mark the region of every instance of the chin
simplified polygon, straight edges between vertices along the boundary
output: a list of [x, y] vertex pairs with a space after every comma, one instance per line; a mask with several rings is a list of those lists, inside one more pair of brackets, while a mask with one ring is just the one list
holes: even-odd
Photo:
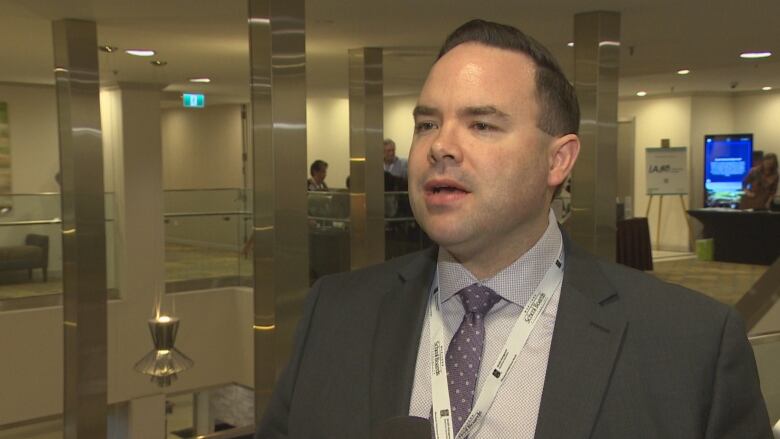
[[440, 246], [448, 249], [457, 247], [465, 241], [468, 234], [462, 227], [453, 227], [453, 221], [432, 221], [428, 220], [422, 227], [423, 229], [432, 240]]

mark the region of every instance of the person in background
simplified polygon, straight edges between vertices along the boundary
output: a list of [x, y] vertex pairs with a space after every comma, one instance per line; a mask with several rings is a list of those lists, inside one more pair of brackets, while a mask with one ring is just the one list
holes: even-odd
[[765, 155], [759, 164], [751, 169], [743, 182], [744, 193], [740, 201], [740, 209], [770, 209], [772, 201], [778, 189], [778, 160], [776, 154], [770, 153]]
[[408, 177], [408, 167], [407, 160], [396, 156], [396, 146], [394, 141], [388, 138], [384, 140], [383, 144], [384, 148], [384, 171], [391, 174], [393, 176], [406, 181]]
[[310, 167], [310, 173], [311, 177], [307, 181], [307, 187], [308, 191], [329, 191], [328, 187], [324, 180], [325, 180], [327, 173], [328, 163], [322, 160], [315, 160]]

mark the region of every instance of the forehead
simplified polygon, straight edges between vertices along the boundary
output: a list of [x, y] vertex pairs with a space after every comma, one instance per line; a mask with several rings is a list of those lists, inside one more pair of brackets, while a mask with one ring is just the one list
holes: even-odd
[[518, 105], [526, 107], [535, 103], [535, 66], [531, 58], [522, 53], [475, 43], [465, 43], [455, 47], [436, 62], [430, 72], [420, 96], [421, 104], [434, 106], [438, 108], [446, 105], [465, 106], [492, 105], [505, 110], [510, 110]]

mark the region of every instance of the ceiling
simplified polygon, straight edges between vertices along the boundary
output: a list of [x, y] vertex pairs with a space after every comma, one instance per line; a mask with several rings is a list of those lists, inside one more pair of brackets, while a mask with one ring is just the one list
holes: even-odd
[[[318, 95], [347, 96], [347, 49], [361, 47], [392, 47], [385, 59], [385, 92], [390, 95], [416, 93], [432, 61], [432, 54], [449, 31], [468, 19], [478, 17], [516, 25], [548, 46], [571, 77], [573, 70], [573, 50], [565, 44], [572, 40], [574, 13], [600, 10], [621, 12], [620, 96], [629, 97], [641, 89], [653, 94], [680, 94], [698, 92], [754, 92], [767, 85], [780, 89], [780, 26], [775, 22], [780, 15], [780, 0], [592, 0], [497, 0], [477, 2], [470, 0], [386, 1], [366, 0], [314, 0], [306, 3], [307, 86], [318, 90]], [[104, 82], [123, 81], [159, 83], [175, 100], [181, 90], [206, 91], [211, 102], [247, 102], [249, 74], [247, 3], [243, 0], [130, 0], [0, 0], [0, 82], [51, 84], [53, 80], [51, 19], [77, 18], [97, 21], [99, 43], [126, 48], [153, 48], [167, 65], [163, 67], [152, 66], [147, 58], [132, 57], [122, 53], [100, 53], [101, 77]], [[741, 51], [773, 51], [773, 58], [749, 61], [738, 58]], [[189, 77], [212, 77], [211, 85], [195, 85], [188, 82]], [[685, 67], [692, 73], [682, 77], [674, 72]]]

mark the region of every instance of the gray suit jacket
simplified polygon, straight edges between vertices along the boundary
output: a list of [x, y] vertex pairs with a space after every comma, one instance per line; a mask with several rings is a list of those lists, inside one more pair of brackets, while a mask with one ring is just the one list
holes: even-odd
[[[641, 272], [595, 259], [565, 238], [566, 258], [565, 272], [535, 437], [541, 439], [709, 438], [771, 439], [772, 433], [759, 385], [753, 352], [747, 340], [742, 320], [731, 308], [684, 288], [664, 283]], [[368, 439], [375, 425], [388, 418], [408, 414], [416, 360], [429, 289], [435, 271], [436, 252], [435, 248], [361, 270], [327, 277], [317, 282], [309, 295], [297, 333], [293, 355], [276, 388], [257, 433], [257, 438], [336, 439]]]

